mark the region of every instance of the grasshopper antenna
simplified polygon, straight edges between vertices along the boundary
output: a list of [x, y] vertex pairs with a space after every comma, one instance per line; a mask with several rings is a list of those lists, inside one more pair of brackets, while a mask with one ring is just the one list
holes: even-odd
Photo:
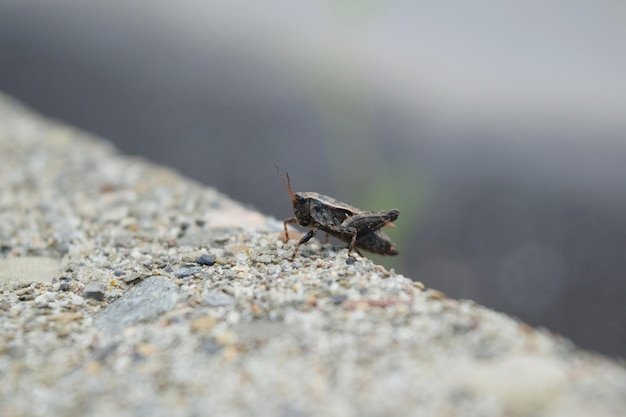
[[276, 164], [275, 166], [276, 170], [284, 185], [293, 203], [295, 201], [295, 197], [292, 191], [290, 180], [288, 173], [286, 173], [284, 177]]

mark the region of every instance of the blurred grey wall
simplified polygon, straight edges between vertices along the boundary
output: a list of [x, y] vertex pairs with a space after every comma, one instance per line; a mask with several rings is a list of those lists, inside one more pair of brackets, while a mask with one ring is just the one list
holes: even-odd
[[321, 192], [366, 209], [400, 208], [398, 228], [390, 232], [400, 247], [401, 257], [378, 260], [453, 297], [468, 298], [567, 336], [583, 347], [626, 357], [626, 181], [626, 6], [618, 2], [557, 1], [548, 3], [457, 2], [293, 1], [244, 2], [216, 1], [147, 2], [0, 1], [0, 88], [38, 110], [113, 140], [124, 152], [141, 155], [167, 165], [279, 218], [290, 216], [289, 201], [272, 165], [289, 172], [296, 190]]

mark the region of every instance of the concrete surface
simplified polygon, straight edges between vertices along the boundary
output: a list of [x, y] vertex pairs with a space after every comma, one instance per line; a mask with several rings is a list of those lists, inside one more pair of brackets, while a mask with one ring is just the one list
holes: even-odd
[[360, 257], [351, 265], [346, 264], [346, 249], [313, 241], [302, 249], [294, 263], [287, 261], [296, 243], [280, 241], [281, 222], [246, 208], [214, 190], [141, 160], [120, 155], [109, 144], [66, 126], [47, 121], [2, 96], [0, 100], [0, 416], [16, 416], [249, 415], [262, 416], [621, 416], [626, 414], [626, 370], [623, 364], [582, 351], [566, 340], [465, 300], [455, 300]]

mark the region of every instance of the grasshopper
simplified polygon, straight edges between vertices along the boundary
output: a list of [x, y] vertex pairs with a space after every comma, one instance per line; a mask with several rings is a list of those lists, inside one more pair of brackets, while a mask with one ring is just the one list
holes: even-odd
[[290, 260], [294, 260], [301, 245], [305, 243], [315, 236], [319, 229], [343, 241], [348, 243], [348, 260], [355, 261], [351, 256], [352, 251], [360, 249], [377, 254], [388, 255], [397, 255], [398, 251], [395, 245], [381, 229], [385, 226], [395, 227], [392, 223], [399, 217], [399, 210], [364, 211], [330, 197], [314, 192], [293, 192], [291, 186], [288, 172], [284, 177], [277, 166], [275, 167], [291, 199], [295, 216], [284, 220], [284, 232], [287, 241], [289, 238], [286, 224], [293, 223], [312, 228], [309, 232], [300, 239], [295, 248]]

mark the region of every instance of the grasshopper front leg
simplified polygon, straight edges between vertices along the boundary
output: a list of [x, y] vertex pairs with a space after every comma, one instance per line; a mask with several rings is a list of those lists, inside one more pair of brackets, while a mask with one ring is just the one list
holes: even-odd
[[300, 246], [305, 243], [309, 241], [310, 239], [314, 237], [318, 229], [316, 226], [315, 228], [311, 229], [308, 233], [301, 238], [297, 244], [290, 260], [291, 261], [293, 262], [295, 258]]
[[292, 217], [292, 218], [285, 219], [283, 223], [284, 223], [284, 227], [285, 241], [288, 241], [289, 239], [288, 231], [287, 228], [287, 224], [292, 223], [297, 223], [297, 219], [296, 217]]

